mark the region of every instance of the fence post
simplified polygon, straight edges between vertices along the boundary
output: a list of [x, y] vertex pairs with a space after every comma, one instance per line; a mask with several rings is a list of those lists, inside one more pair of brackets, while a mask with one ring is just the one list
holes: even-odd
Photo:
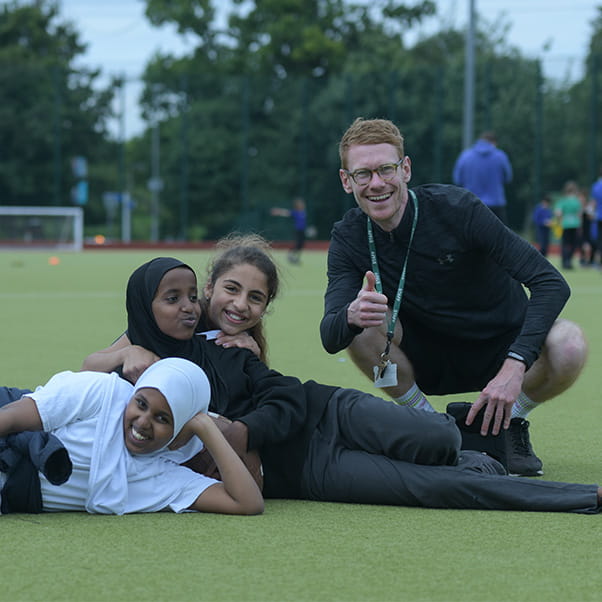
[[590, 71], [591, 87], [590, 92], [591, 96], [590, 109], [590, 117], [589, 140], [590, 144], [589, 161], [589, 183], [595, 182], [598, 172], [597, 144], [598, 112], [598, 86], [597, 81], [598, 77], [598, 58], [596, 54], [592, 54], [590, 61]]
[[182, 99], [180, 109], [180, 148], [181, 152], [180, 157], [180, 220], [179, 237], [181, 241], [188, 241], [187, 231], [188, 217], [188, 196], [189, 162], [188, 131], [188, 74], [182, 74], [181, 81], [181, 89]]

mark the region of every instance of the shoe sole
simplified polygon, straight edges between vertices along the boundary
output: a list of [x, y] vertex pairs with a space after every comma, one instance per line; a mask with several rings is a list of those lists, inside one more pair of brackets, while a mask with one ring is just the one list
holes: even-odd
[[535, 473], [530, 474], [512, 473], [508, 472], [508, 476], [519, 477], [536, 477], [543, 476], [544, 472], [542, 471], [538, 471]]

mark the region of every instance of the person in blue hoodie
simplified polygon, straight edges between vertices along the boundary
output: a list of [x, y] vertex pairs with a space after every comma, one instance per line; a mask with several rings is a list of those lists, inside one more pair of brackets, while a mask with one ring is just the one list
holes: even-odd
[[597, 180], [593, 184], [591, 188], [590, 195], [595, 208], [595, 213], [593, 227], [593, 237], [595, 244], [594, 256], [598, 254], [600, 263], [598, 267], [602, 267], [602, 164], [599, 169], [599, 175]]
[[453, 170], [453, 180], [455, 184], [470, 191], [483, 201], [503, 223], [507, 224], [506, 200], [504, 186], [512, 180], [513, 172], [510, 161], [506, 153], [497, 147], [496, 135], [492, 132], [484, 132], [474, 144], [459, 155]]
[[550, 199], [548, 196], [544, 196], [534, 209], [532, 216], [532, 220], [535, 227], [536, 240], [538, 244], [540, 252], [545, 258], [548, 254], [551, 228], [554, 221], [554, 214], [551, 205]]

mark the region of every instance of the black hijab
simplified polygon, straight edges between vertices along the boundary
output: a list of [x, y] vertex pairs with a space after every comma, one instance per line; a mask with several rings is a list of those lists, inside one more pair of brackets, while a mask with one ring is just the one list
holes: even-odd
[[128, 324], [127, 334], [131, 343], [146, 348], [161, 357], [182, 357], [201, 365], [201, 356], [200, 349], [193, 339], [181, 340], [171, 337], [161, 331], [157, 324], [152, 311], [152, 303], [161, 280], [168, 271], [180, 267], [188, 268], [195, 274], [191, 267], [177, 259], [168, 257], [158, 257], [142, 265], [133, 272], [128, 281], [126, 295], [126, 304]]
[[181, 340], [170, 337], [161, 331], [157, 324], [152, 311], [152, 303], [161, 280], [166, 273], [175, 268], [184, 267], [194, 271], [190, 266], [174, 258], [158, 257], [144, 264], [134, 271], [128, 281], [126, 295], [126, 304], [128, 323], [127, 335], [132, 344], [141, 346], [162, 358], [169, 357], [182, 357], [199, 365], [205, 372], [211, 384], [212, 410], [223, 413], [224, 409], [218, 402], [226, 403], [230, 399], [228, 383], [229, 362], [225, 364], [226, 359], [221, 356], [227, 351], [230, 359], [235, 352], [252, 353], [248, 350], [232, 349], [225, 349], [207, 341], [205, 337], [195, 334], [191, 339]]

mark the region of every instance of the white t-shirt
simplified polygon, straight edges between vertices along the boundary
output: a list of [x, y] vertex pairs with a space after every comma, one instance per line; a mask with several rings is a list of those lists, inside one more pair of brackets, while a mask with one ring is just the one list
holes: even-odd
[[[51, 432], [58, 437], [66, 448], [73, 464], [73, 473], [65, 484], [58, 486], [52, 485], [40, 474], [43, 507], [45, 511], [81, 511], [86, 509], [86, 501], [89, 494], [89, 479], [97, 422], [107, 395], [111, 395], [112, 402], [126, 405], [134, 391], [133, 385], [115, 375], [92, 372], [72, 372], [66, 371], [53, 376], [47, 384], [28, 395], [35, 400], [45, 431]], [[172, 458], [182, 462], [202, 449], [202, 442], [194, 436], [188, 445], [177, 452], [166, 452], [167, 457], [160, 455], [150, 457], [132, 455], [126, 449], [127, 481], [122, 484], [127, 490], [127, 501], [120, 513], [151, 512], [169, 509], [175, 512], [181, 512], [189, 508], [204, 490], [218, 481], [197, 473], [176, 463]], [[125, 447], [122, 434], [120, 439]]]

